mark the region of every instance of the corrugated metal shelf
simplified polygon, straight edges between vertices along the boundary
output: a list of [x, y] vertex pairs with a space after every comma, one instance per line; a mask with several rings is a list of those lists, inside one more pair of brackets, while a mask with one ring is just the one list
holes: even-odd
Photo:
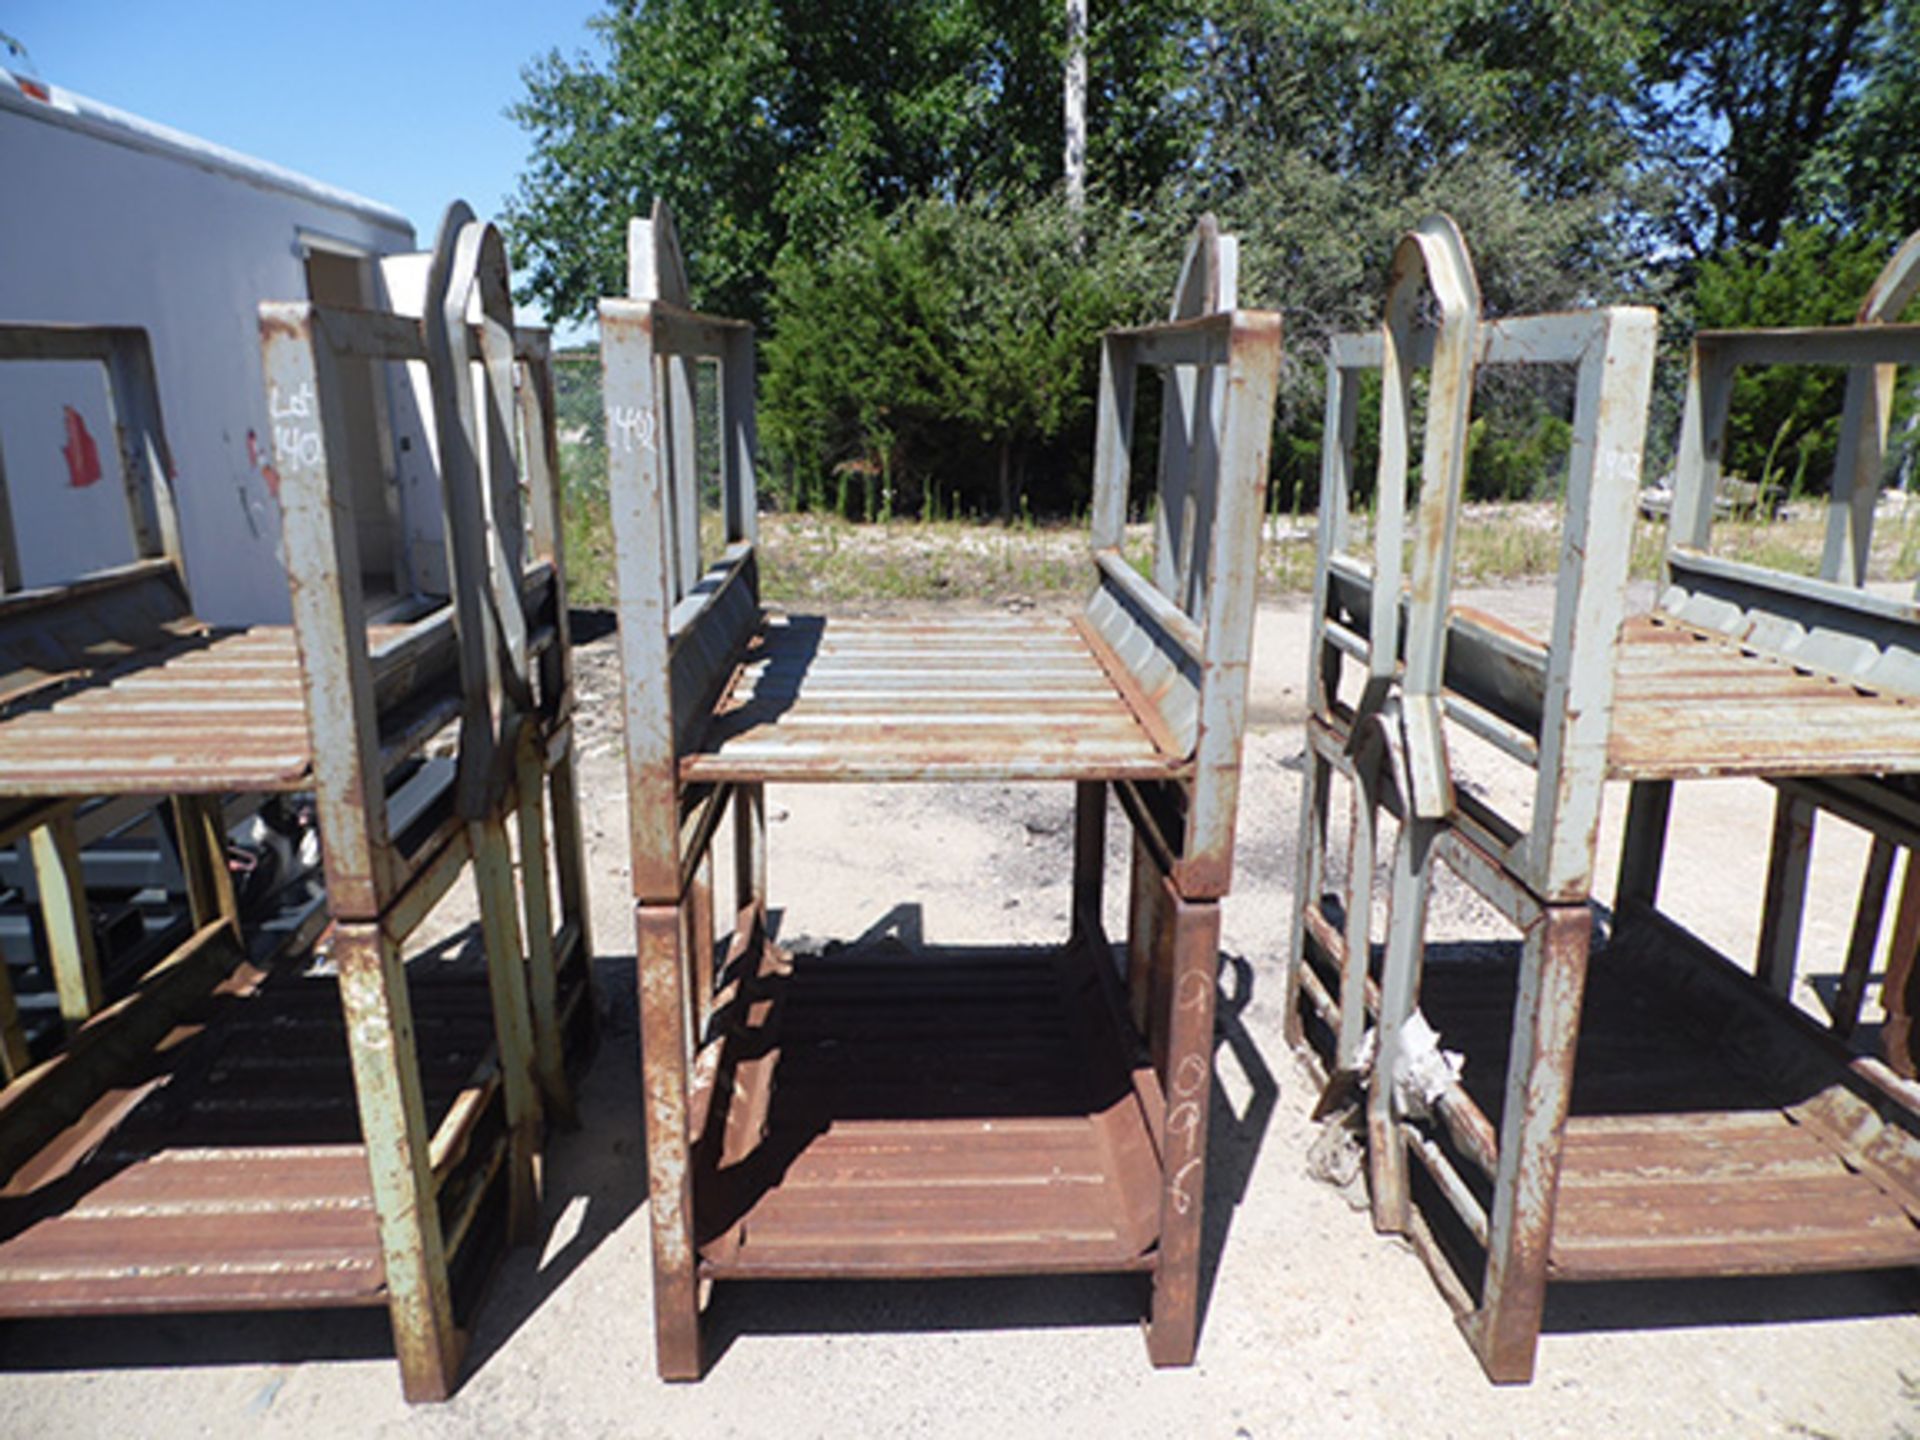
[[[140, 1077], [112, 1089], [17, 1170], [0, 1195], [0, 1316], [382, 1305], [387, 1303], [378, 1221], [356, 1109], [345, 1034], [333, 981], [288, 975], [251, 989], [233, 982], [182, 1024]], [[414, 981], [414, 1018], [429, 1125], [437, 1131], [464, 1092], [478, 1096], [443, 1142], [449, 1151], [467, 1148], [466, 1164], [483, 1187], [500, 1183], [498, 1089], [490, 1085], [492, 1026], [485, 981], [475, 977]], [[467, 1196], [457, 1180], [442, 1194]]]
[[1032, 615], [955, 621], [776, 618], [762, 624], [696, 749], [680, 762], [688, 782], [778, 780], [1002, 779], [1006, 780], [1168, 778], [1183, 769], [1180, 760], [1158, 747], [1095, 654], [1087, 634], [1067, 617]]
[[[1799, 1273], [1920, 1265], [1920, 1178], [1874, 1165], [1872, 1150], [1854, 1151], [1846, 1136], [1871, 1136], [1875, 1126], [1864, 1088], [1837, 1046], [1801, 1016], [1664, 923], [1635, 924], [1594, 957], [1583, 1012], [1548, 1266], [1550, 1279], [1571, 1281]], [[1518, 965], [1511, 962], [1453, 963], [1428, 960], [1421, 1006], [1448, 1046], [1467, 1056], [1461, 1084], [1497, 1129], [1502, 1119]], [[1852, 1117], [1841, 1133], [1819, 1122], [1838, 1105]], [[1721, 1005], [1722, 990], [1737, 984], [1750, 993], [1747, 1004]]]
[[[1152, 1269], [1162, 1182], [1148, 1123], [1160, 1092], [1144, 1054], [1129, 1061], [1119, 1022], [1090, 946], [1064, 951], [925, 951], [889, 946], [797, 959], [789, 973], [764, 968], [755, 996], [772, 1002], [734, 1041], [744, 1053], [777, 1057], [757, 1069], [736, 1066], [729, 1094], [711, 1113], [698, 1183], [704, 1198], [701, 1272], [711, 1277], [922, 1276]], [[728, 1131], [760, 1139], [735, 1161], [727, 1146]]]
[[1920, 702], [1835, 676], [1659, 613], [1631, 618], [1623, 627], [1618, 660], [1614, 720], [1609, 739], [1609, 772], [1617, 778], [1666, 779], [1740, 775], [1801, 775], [1920, 771]]

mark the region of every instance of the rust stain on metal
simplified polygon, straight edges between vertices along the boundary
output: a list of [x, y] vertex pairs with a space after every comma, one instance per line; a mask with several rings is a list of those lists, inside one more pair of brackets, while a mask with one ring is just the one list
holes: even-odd
[[[0, 359], [64, 359], [104, 365], [112, 388], [137, 560], [61, 587], [0, 596], [0, 797], [17, 797], [5, 820], [51, 854], [60, 851], [76, 802], [94, 795], [173, 796], [194, 932], [105, 1009], [78, 1003], [67, 1048], [0, 1091], [0, 1147], [16, 1162], [0, 1200], [0, 1314], [375, 1305], [388, 1308], [407, 1399], [445, 1399], [456, 1383], [465, 1337], [453, 1320], [453, 1263], [479, 1274], [516, 1219], [529, 1217], [539, 1116], [505, 818], [523, 788], [551, 786], [562, 917], [558, 936], [539, 947], [567, 991], [554, 1005], [588, 1029], [586, 933], [564, 655], [564, 582], [551, 532], [525, 557], [516, 458], [502, 443], [521, 338], [498, 322], [507, 286], [499, 236], [455, 206], [429, 279], [464, 337], [469, 290], [488, 293], [492, 457], [481, 547], [469, 547], [458, 597], [422, 597], [425, 617], [404, 626], [367, 624], [351, 499], [327, 448], [344, 449], [334, 388], [341, 359], [427, 361], [427, 324], [395, 316], [284, 303], [261, 307], [263, 363], [273, 424], [270, 455], [249, 431], [249, 457], [283, 499], [294, 625], [218, 631], [192, 617], [166, 482], [172, 473], [143, 331], [0, 325]], [[218, 806], [186, 796], [313, 789], [321, 812], [337, 979], [265, 985], [232, 948], [239, 934]], [[389, 777], [408, 774], [436, 730], [459, 715], [484, 715], [533, 757], [520, 776], [462, 765], [486, 784], [478, 829], [488, 863], [480, 898], [493, 989], [408, 974], [399, 946], [469, 862], [464, 828], [441, 821], [403, 854], [388, 829]], [[427, 364], [435, 392], [471, 390], [472, 372]], [[551, 465], [528, 469], [534, 506], [552, 519]], [[545, 875], [544, 840], [523, 832], [521, 862]], [[497, 649], [498, 667], [467, 665], [477, 635]], [[544, 666], [539, 702], [520, 681], [534, 662]], [[551, 386], [551, 373], [534, 366], [526, 384]], [[83, 426], [68, 455], [87, 458]]]
[[[1913, 1263], [1920, 1237], [1920, 1107], [1775, 996], [1791, 989], [1813, 815], [1829, 810], [1891, 842], [1907, 833], [1920, 761], [1920, 626], [1907, 603], [1863, 593], [1851, 568], [1870, 526], [1886, 417], [1867, 394], [1890, 357], [1920, 359], [1920, 336], [1878, 324], [1822, 330], [1701, 334], [1695, 342], [1659, 607], [1621, 623], [1655, 332], [1649, 311], [1622, 309], [1482, 321], [1465, 369], [1443, 365], [1444, 337], [1386, 333], [1334, 339], [1313, 627], [1315, 670], [1302, 827], [1300, 908], [1289, 950], [1290, 1031], [1334, 1065], [1376, 1011], [1390, 1060], [1415, 1003], [1467, 1067], [1439, 1096], [1437, 1122], [1377, 1079], [1367, 1096], [1377, 1225], [1410, 1233], [1493, 1380], [1530, 1379], [1547, 1279], [1780, 1273]], [[1366, 370], [1432, 354], [1435, 396], [1463, 400], [1476, 365], [1561, 364], [1574, 370], [1574, 446], [1551, 630], [1536, 637], [1476, 612], [1445, 611], [1454, 495], [1440, 485], [1423, 490], [1413, 584], [1401, 587], [1399, 516], [1384, 493], [1373, 564], [1346, 553], [1354, 386]], [[1735, 365], [1801, 362], [1854, 366], [1822, 578], [1788, 577], [1714, 555], [1707, 544]], [[1780, 786], [1758, 979], [1675, 927], [1655, 905], [1673, 779], [1756, 775]], [[1343, 936], [1324, 905], [1330, 781], [1340, 777], [1367, 807], [1402, 819], [1390, 936], [1376, 987], [1364, 928]], [[1429, 965], [1423, 928], [1435, 856], [1522, 935], [1518, 962], [1502, 967]], [[1532, 771], [1533, 806], [1523, 822], [1470, 795], [1434, 809], [1447, 769], [1444, 746], [1417, 723], [1424, 695], [1442, 699], [1446, 716]], [[1587, 995], [1592, 889], [1605, 780], [1635, 782], [1614, 933]], [[1476, 1285], [1406, 1208], [1405, 1156], [1412, 1151], [1485, 1260]], [[1398, 709], [1412, 797], [1369, 791], [1355, 749], [1357, 724]], [[1870, 863], [1855, 944], [1868, 948], [1886, 890], [1884, 855]], [[1919, 239], [1904, 248], [1874, 296], [1920, 287]], [[1348, 917], [1372, 911], [1371, 864], [1345, 878]], [[1369, 682], [1356, 710], [1338, 704], [1340, 670], [1359, 659]], [[1493, 1181], [1489, 1209], [1456, 1166], [1463, 1159]], [[1405, 459], [1383, 404], [1383, 466]], [[1594, 1044], [1576, 1097], [1574, 1060], [1583, 1032]], [[1724, 1047], [1688, 1040], [1711, 1029]]]
[[[675, 377], [691, 357], [721, 363], [725, 454], [752, 453], [751, 338], [743, 326], [685, 312], [671, 220], [662, 208], [633, 226], [632, 298], [602, 301], [602, 351], [620, 615], [659, 1370], [669, 1380], [701, 1374], [697, 1278], [1145, 1271], [1154, 1279], [1149, 1351], [1156, 1364], [1186, 1364], [1195, 1352], [1219, 897], [1230, 865], [1260, 509], [1280, 354], [1278, 316], [1233, 309], [1234, 242], [1210, 225], [1195, 238], [1181, 292], [1218, 302], [1200, 315], [1183, 299], [1173, 324], [1111, 334], [1104, 344], [1092, 570], [1096, 589], [1084, 616], [944, 620], [772, 619], [759, 612], [750, 466], [727, 484], [726, 555], [700, 555], [689, 395]], [[1076, 781], [1075, 930], [1065, 951], [839, 955], [785, 965], [765, 939], [763, 786], [768, 782], [919, 781]], [[1151, 1042], [1177, 1094], [1145, 1065], [1109, 968], [1099, 906], [1107, 784], [1126, 780], [1177, 793], [1146, 808], [1174, 831], [1141, 850], [1160, 904], [1139, 920], [1138, 954], [1155, 976]], [[1118, 558], [1135, 371], [1162, 366], [1169, 414], [1160, 453], [1162, 514], [1180, 514], [1148, 582]], [[739, 851], [755, 869], [728, 964], [717, 977], [681, 941], [705, 936], [704, 855], [725, 786], [750, 797]]]

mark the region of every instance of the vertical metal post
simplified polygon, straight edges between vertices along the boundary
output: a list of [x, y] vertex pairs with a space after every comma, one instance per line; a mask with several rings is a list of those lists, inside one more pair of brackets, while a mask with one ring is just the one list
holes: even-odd
[[1346, 549], [1350, 527], [1351, 471], [1357, 434], [1359, 386], [1334, 355], [1330, 355], [1327, 368], [1328, 388], [1324, 420], [1319, 514], [1315, 540], [1316, 559], [1310, 620], [1308, 696], [1310, 714], [1328, 717], [1339, 675], [1340, 653], [1325, 642], [1333, 557]]
[[355, 528], [351, 520], [352, 479], [340, 471], [326, 442], [342, 428], [333, 356], [310, 305], [269, 303], [260, 307], [266, 381], [275, 412], [288, 414], [277, 458], [295, 632], [301, 653], [303, 687], [313, 746], [316, 806], [325, 845], [326, 886], [336, 919], [374, 919], [382, 913], [382, 900], [397, 890], [388, 838], [382, 767]]
[[548, 780], [552, 817], [551, 841], [563, 923], [575, 925], [579, 951], [585, 963], [593, 954], [590, 907], [586, 881], [579, 813], [576, 759], [570, 730], [564, 752], [553, 764]]
[[1335, 1066], [1343, 1071], [1356, 1065], [1366, 1026], [1365, 992], [1371, 963], [1372, 910], [1381, 776], [1385, 757], [1376, 722], [1365, 722], [1371, 735], [1357, 738], [1362, 744], [1353, 761], [1351, 822], [1349, 837], [1349, 867], [1344, 939], [1346, 955], [1340, 978], [1340, 1017]]
[[168, 558], [184, 579], [184, 568], [171, 500], [169, 469], [150, 348], [144, 331], [118, 330], [110, 333], [106, 362], [123, 486], [137, 552], [142, 558]]
[[635, 906], [641, 1044], [654, 1276], [654, 1320], [658, 1372], [664, 1380], [697, 1380], [702, 1370], [689, 1126], [685, 970], [680, 952], [681, 922], [678, 906], [642, 903]]
[[694, 875], [682, 900], [681, 908], [684, 918], [686, 951], [689, 962], [691, 993], [691, 1050], [696, 1051], [705, 1040], [714, 1005], [715, 979], [714, 858], [710, 843], [695, 867]]
[[1624, 916], [1632, 909], [1652, 910], [1656, 905], [1673, 792], [1672, 781], [1636, 781], [1631, 785], [1623, 835], [1621, 860], [1614, 902], [1616, 914]]
[[1109, 336], [1102, 339], [1090, 521], [1090, 546], [1094, 553], [1120, 550], [1124, 539], [1137, 375], [1134, 345], [1123, 337]]
[[1171, 978], [1163, 1006], [1168, 1037], [1164, 1074], [1167, 1107], [1161, 1153], [1163, 1171], [1160, 1236], [1147, 1340], [1150, 1359], [1157, 1366], [1186, 1365], [1193, 1360], [1197, 1334], [1208, 1120], [1213, 1079], [1213, 1032], [1216, 1006], [1220, 909], [1217, 901], [1191, 901], [1180, 895], [1169, 879], [1161, 879], [1160, 907], [1168, 922], [1155, 931], [1156, 968]]
[[1309, 910], [1319, 906], [1324, 892], [1330, 801], [1331, 768], [1309, 739], [1304, 751], [1298, 845], [1300, 855], [1286, 963], [1284, 1037], [1288, 1045], [1297, 1048], [1305, 1042], [1305, 1029], [1301, 1011], [1307, 950], [1306, 919]]
[[1657, 333], [1657, 318], [1650, 309], [1615, 308], [1600, 312], [1598, 328], [1581, 358], [1576, 380], [1574, 442], [1568, 468], [1565, 521], [1561, 540], [1532, 815], [1519, 872], [1523, 881], [1545, 901], [1584, 903], [1592, 891], [1614, 702], [1617, 649], [1623, 614]]
[[757, 518], [755, 386], [754, 334], [749, 330], [729, 332], [721, 365], [720, 398], [720, 431], [722, 439], [722, 485], [728, 543], [757, 541]]
[[1402, 1031], [1417, 1004], [1422, 968], [1432, 846], [1440, 831], [1438, 823], [1416, 818], [1408, 806], [1394, 850], [1389, 921], [1380, 992], [1377, 1053], [1367, 1107], [1373, 1222], [1381, 1233], [1404, 1233], [1409, 1223], [1409, 1197], [1405, 1146], [1395, 1109], [1393, 1083], [1401, 1064]]
[[87, 904], [79, 841], [71, 810], [63, 810], [29, 833], [32, 864], [61, 1017], [70, 1033], [78, 1029], [101, 1007], [103, 996], [91, 918]]
[[1199, 510], [1205, 495], [1204, 477], [1217, 461], [1218, 440], [1211, 427], [1214, 388], [1211, 375], [1204, 367], [1180, 365], [1166, 367], [1162, 376], [1162, 409], [1154, 508], [1153, 584], [1189, 615], [1196, 590], [1197, 568], [1205, 564], [1205, 554], [1195, 552], [1205, 532]]
[[224, 817], [219, 796], [176, 796], [173, 801], [173, 815], [193, 923], [197, 929], [222, 919], [228, 921], [239, 936], [239, 915], [227, 862]]
[[753, 908], [764, 918], [768, 884], [766, 816], [764, 783], [741, 783], [733, 788], [736, 911], [744, 911]]
[[1780, 791], [1777, 797], [1756, 969], [1764, 983], [1782, 997], [1791, 995], [1803, 920], [1814, 830], [1817, 812], [1812, 802]]
[[[538, 730], [533, 739], [534, 816], [541, 816], [537, 792], [545, 785], [552, 820], [536, 851], [544, 883], [549, 854], [557, 887], [559, 935], [573, 937], [567, 949], [548, 949], [553, 1011], [551, 1036], [546, 1035], [539, 992], [534, 990], [536, 1035], [548, 1097], [563, 1124], [577, 1123], [577, 1104], [566, 1078], [565, 1035], [561, 1020], [560, 968], [577, 954], [583, 1005], [590, 1024], [592, 947], [575, 778], [571, 642], [565, 568], [564, 526], [559, 509], [559, 473], [551, 343], [545, 332], [522, 327], [516, 334], [525, 362], [525, 381], [519, 394], [533, 555], [552, 564], [555, 638], [540, 656]], [[539, 940], [534, 938], [537, 976]]]
[[1592, 923], [1587, 905], [1551, 905], [1525, 935], [1508, 1068], [1482, 1306], [1462, 1322], [1490, 1378], [1497, 1383], [1524, 1383], [1531, 1379], [1544, 1301], [1565, 1126], [1574, 1082], [1574, 1066]]
[[391, 1322], [406, 1399], [415, 1402], [441, 1400], [453, 1391], [466, 1338], [455, 1326], [406, 977], [398, 950], [374, 923], [337, 922], [333, 941], [361, 1126], [379, 1223]]
[[1309, 911], [1319, 909], [1325, 892], [1333, 768], [1313, 742], [1311, 730], [1315, 720], [1330, 721], [1341, 665], [1340, 652], [1326, 642], [1333, 556], [1345, 548], [1348, 533], [1353, 451], [1357, 432], [1358, 388], [1335, 352], [1329, 354], [1312, 601], [1307, 686], [1309, 737], [1304, 749], [1297, 881], [1293, 924], [1289, 938], [1284, 1037], [1289, 1045], [1299, 1047], [1307, 1038], [1301, 1008], [1307, 955], [1306, 921]]
[[668, 493], [674, 545], [674, 599], [682, 597], [698, 583], [701, 574], [700, 531], [700, 488], [697, 464], [698, 447], [696, 393], [698, 364], [692, 358], [668, 355], [658, 361], [665, 375], [666, 403], [662, 411], [665, 424], [665, 450], [668, 468]]
[[493, 1020], [509, 1134], [509, 1236], [516, 1243], [532, 1239], [538, 1224], [537, 1158], [540, 1135], [540, 1101], [534, 1082], [534, 1052], [524, 957], [519, 930], [511, 854], [504, 818], [496, 814], [470, 825]]
[[1844, 402], [1820, 571], [1821, 577], [1854, 586], [1864, 585], [1868, 569], [1874, 513], [1880, 489], [1886, 437], [1893, 406], [1896, 366], [1850, 366]]
[[1692, 350], [1685, 407], [1683, 413], [1679, 448], [1674, 467], [1675, 483], [1667, 533], [1667, 548], [1706, 549], [1710, 535], [1714, 502], [1719, 486], [1725, 430], [1732, 397], [1733, 367], [1705, 339], [1697, 338]]
[[535, 1062], [543, 1095], [562, 1123], [571, 1126], [577, 1118], [566, 1070], [563, 1039], [559, 1022], [555, 938], [545, 813], [545, 771], [537, 729], [529, 724], [523, 728], [516, 754], [517, 827], [527, 950], [527, 981]]
[[1098, 781], [1075, 783], [1075, 807], [1072, 932], [1077, 939], [1103, 934], [1103, 898], [1105, 863], [1107, 807], [1106, 784]]
[[524, 444], [521, 471], [526, 484], [528, 526], [533, 554], [556, 565], [556, 582], [564, 585], [564, 567], [560, 559], [565, 547], [558, 502], [559, 472], [551, 343], [547, 331], [521, 326], [516, 332], [516, 354], [523, 368], [524, 382], [517, 388], [516, 407]]
[[656, 370], [649, 308], [632, 302], [601, 301], [602, 356], [608, 439], [609, 511], [614, 532], [627, 756], [633, 896], [653, 904], [675, 900], [679, 894], [678, 799], [674, 721], [668, 684], [670, 596], [668, 570], [673, 544], [669, 519], [668, 477], [656, 425]]
[[1858, 1020], [1879, 939], [1897, 848], [1892, 841], [1876, 834], [1872, 842], [1859, 896], [1842, 980], [1830, 1010], [1832, 1033], [1843, 1039], [1850, 1036]]
[[[1881, 484], [1887, 433], [1894, 406], [1895, 365], [1849, 367], [1820, 576], [1859, 587], [1865, 583], [1875, 507]], [[1896, 320], [1920, 288], [1920, 234], [1909, 236], [1879, 274], [1856, 314], [1858, 324]]]
[[1158, 914], [1161, 903], [1161, 872], [1147, 843], [1136, 833], [1133, 845], [1129, 899], [1126, 979], [1129, 999], [1129, 1011], [1136, 1033], [1150, 1039], [1151, 1027], [1150, 1003], [1154, 960], [1153, 945], [1159, 923]]
[[[1201, 665], [1200, 702], [1183, 853], [1174, 870], [1183, 894], [1218, 898], [1229, 889], [1254, 618], [1260, 531], [1281, 352], [1280, 317], [1260, 312], [1234, 312], [1227, 370], [1222, 414], [1220, 452], [1210, 467], [1215, 479], [1204, 594], [1204, 652]], [[1205, 428], [1214, 422], [1210, 414], [1195, 421]]]

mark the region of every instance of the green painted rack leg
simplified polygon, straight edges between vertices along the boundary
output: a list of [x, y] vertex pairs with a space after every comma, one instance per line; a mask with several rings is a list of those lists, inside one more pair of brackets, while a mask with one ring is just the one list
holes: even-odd
[[398, 950], [373, 922], [336, 924], [333, 946], [373, 1194], [378, 1213], [390, 1317], [406, 1398], [412, 1402], [441, 1400], [450, 1395], [457, 1380], [466, 1338], [455, 1326], [406, 977]]
[[102, 990], [91, 921], [86, 902], [79, 841], [72, 812], [63, 812], [30, 833], [30, 849], [60, 1011], [69, 1033], [83, 1025], [101, 1006]]

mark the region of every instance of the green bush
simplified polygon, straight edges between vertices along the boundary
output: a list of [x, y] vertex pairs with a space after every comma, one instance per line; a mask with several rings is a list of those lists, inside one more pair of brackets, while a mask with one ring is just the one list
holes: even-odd
[[[1850, 321], [1893, 249], [1891, 236], [1870, 230], [1846, 235], [1820, 225], [1789, 226], [1770, 252], [1739, 246], [1702, 264], [1694, 296], [1694, 320], [1701, 329], [1838, 324]], [[1805, 365], [1744, 368], [1735, 375], [1723, 464], [1727, 472], [1789, 494], [1823, 493], [1830, 487], [1846, 381], [1844, 368]], [[1894, 434], [1913, 404], [1910, 384], [1897, 390]]]
[[1466, 497], [1475, 500], [1532, 500], [1557, 498], [1563, 487], [1572, 438], [1572, 425], [1560, 415], [1540, 408], [1529, 414], [1507, 405], [1475, 418], [1471, 423], [1465, 485]]
[[856, 221], [839, 243], [815, 255], [791, 252], [775, 267], [760, 419], [778, 498], [793, 509], [834, 509], [853, 518], [885, 518], [895, 514], [1070, 514], [1084, 507], [1088, 493], [1100, 332], [1113, 325], [1145, 320], [1170, 288], [1179, 253], [1177, 239], [1136, 219], [1090, 211], [1081, 222], [1057, 196], [1019, 205], [933, 200], [911, 202], [883, 220]]

